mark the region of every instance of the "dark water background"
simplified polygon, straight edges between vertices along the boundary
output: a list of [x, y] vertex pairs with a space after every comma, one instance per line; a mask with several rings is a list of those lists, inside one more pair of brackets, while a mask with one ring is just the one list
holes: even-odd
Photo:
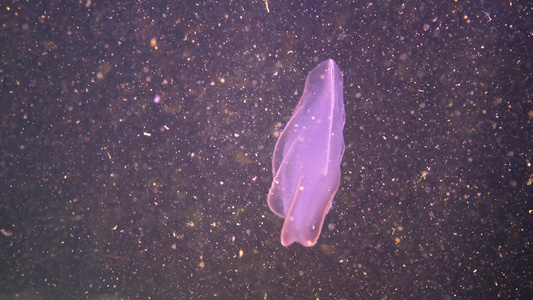
[[[533, 9], [527, 1], [468, 2], [388, 1], [268, 1], [269, 13], [264, 1], [3, 1], [0, 6], [0, 290], [1, 299], [291, 299], [379, 299], [528, 298], [533, 292], [533, 204], [533, 66]], [[299, 99], [307, 73], [323, 59], [334, 58], [344, 74], [346, 111], [345, 145], [341, 184], [317, 245], [308, 249], [296, 244], [286, 249], [278, 241], [282, 220], [269, 211], [266, 200], [272, 178], [270, 161], [277, 133], [286, 123]]]

